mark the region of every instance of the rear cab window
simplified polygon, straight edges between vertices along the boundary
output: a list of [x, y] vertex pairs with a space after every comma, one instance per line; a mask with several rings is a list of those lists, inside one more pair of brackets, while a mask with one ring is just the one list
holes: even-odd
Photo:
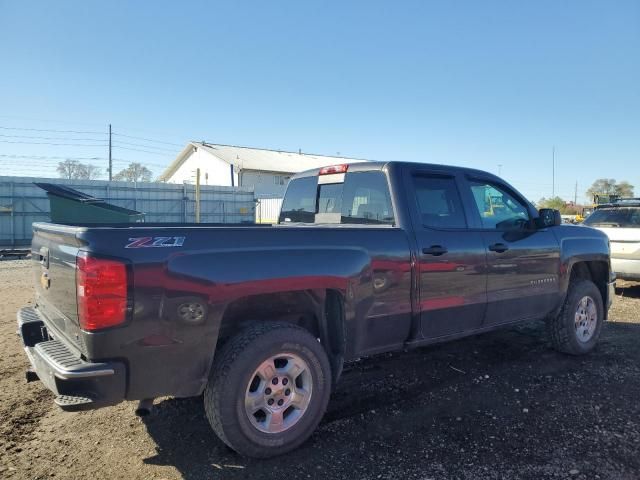
[[295, 178], [291, 181], [286, 192], [279, 220], [279, 224], [298, 223], [319, 223], [381, 225], [393, 225], [395, 220], [386, 175], [381, 171], [348, 172], [346, 173]]

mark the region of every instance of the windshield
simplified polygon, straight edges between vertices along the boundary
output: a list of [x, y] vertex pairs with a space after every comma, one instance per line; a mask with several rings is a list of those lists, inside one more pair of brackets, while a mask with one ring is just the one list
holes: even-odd
[[589, 217], [585, 219], [584, 224], [589, 226], [612, 227], [635, 228], [640, 228], [640, 207], [616, 207], [614, 208], [603, 208], [595, 210]]

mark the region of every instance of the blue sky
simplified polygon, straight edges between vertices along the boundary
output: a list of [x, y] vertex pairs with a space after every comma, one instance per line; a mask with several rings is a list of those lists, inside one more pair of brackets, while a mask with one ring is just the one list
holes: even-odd
[[[556, 147], [556, 193], [572, 199], [576, 180], [580, 200], [593, 179], [604, 177], [630, 180], [640, 195], [640, 1], [466, 1], [234, 2], [0, 1], [0, 174], [54, 174], [57, 157], [100, 158], [92, 163], [106, 166], [105, 131], [109, 122], [116, 133], [155, 140], [151, 142], [117, 135], [116, 168], [134, 160], [148, 164], [157, 175], [188, 139], [213, 142], [387, 160], [407, 160], [472, 166], [502, 174], [532, 200], [551, 195], [551, 150]], [[47, 145], [34, 143], [82, 143], [99, 146]], [[99, 133], [44, 132], [17, 128]]]

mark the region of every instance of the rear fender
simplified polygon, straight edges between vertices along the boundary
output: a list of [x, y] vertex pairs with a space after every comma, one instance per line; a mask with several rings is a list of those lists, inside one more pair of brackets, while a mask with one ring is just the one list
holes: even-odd
[[[316, 304], [321, 338], [325, 336], [327, 327], [324, 323], [324, 295], [327, 290], [336, 291], [343, 300], [344, 331], [354, 324], [357, 316], [368, 310], [373, 302], [373, 284], [370, 255], [361, 248], [284, 248], [280, 249], [247, 249], [197, 253], [171, 257], [166, 266], [164, 288], [165, 306], [169, 297], [174, 304], [183, 294], [192, 298], [199, 297], [207, 306], [206, 320], [202, 326], [207, 342], [197, 341], [192, 347], [193, 354], [199, 357], [198, 365], [207, 365], [207, 370], [203, 371], [201, 389], [205, 386], [213, 359], [222, 320], [229, 306], [247, 303], [255, 304], [255, 299], [265, 299], [265, 311], [269, 307], [267, 299], [274, 297], [282, 298], [293, 292], [309, 296], [311, 305]], [[245, 319], [237, 317], [237, 321], [248, 320], [260, 320], [261, 309], [255, 309]], [[166, 319], [168, 314], [165, 308], [164, 315]]]

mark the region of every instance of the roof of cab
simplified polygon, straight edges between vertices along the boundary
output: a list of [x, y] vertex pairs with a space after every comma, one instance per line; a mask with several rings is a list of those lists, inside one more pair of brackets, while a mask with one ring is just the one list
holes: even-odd
[[[348, 172], [377, 171], [382, 170], [387, 166], [391, 164], [409, 168], [413, 167], [418, 169], [422, 169], [443, 172], [462, 172], [474, 176], [489, 178], [500, 179], [492, 173], [476, 169], [466, 167], [437, 164], [415, 162], [399, 161], [367, 161], [356, 163], [348, 163], [349, 167]], [[291, 178], [299, 178], [319, 175], [320, 167], [304, 171], [296, 174]]]

